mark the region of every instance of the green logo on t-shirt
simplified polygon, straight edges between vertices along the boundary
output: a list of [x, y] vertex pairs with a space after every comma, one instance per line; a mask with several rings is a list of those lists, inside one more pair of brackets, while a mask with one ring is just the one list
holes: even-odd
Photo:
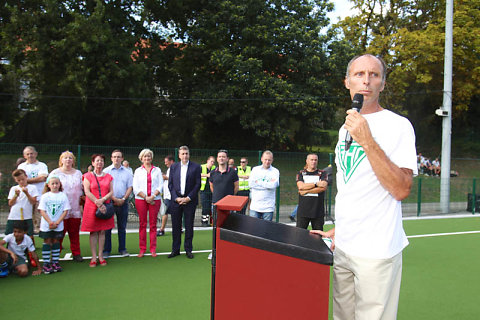
[[52, 217], [55, 217], [56, 213], [57, 215], [59, 208], [60, 210], [61, 204], [55, 203], [51, 203], [50, 206], [50, 212]]
[[345, 143], [343, 142], [337, 146], [337, 155], [339, 158], [339, 162], [343, 176], [345, 184], [348, 182], [359, 165], [366, 156], [364, 150], [360, 145], [355, 142], [351, 145], [348, 151], [345, 151]]

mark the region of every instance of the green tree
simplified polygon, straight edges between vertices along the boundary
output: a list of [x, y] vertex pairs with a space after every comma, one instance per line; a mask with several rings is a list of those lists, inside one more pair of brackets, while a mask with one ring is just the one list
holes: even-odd
[[155, 39], [150, 39], [151, 47], [142, 46], [142, 39], [148, 39], [149, 35], [138, 15], [140, 1], [60, 1], [47, 0], [43, 1], [8, 1], [2, 11], [1, 54], [12, 62], [6, 68], [28, 84], [30, 96], [25, 107], [38, 114], [37, 119], [44, 119], [42, 124], [29, 123], [24, 129], [32, 130], [33, 134], [23, 136], [31, 142], [42, 142], [49, 141], [97, 144], [125, 144], [154, 140], [155, 124], [162, 115], [156, 111], [155, 99], [157, 95], [149, 60], [144, 58], [155, 44]]
[[[245, 0], [233, 1], [223, 0], [219, 1], [185, 1], [180, 8], [171, 1], [148, 3], [149, 18], [171, 26], [172, 34], [183, 37], [184, 43], [181, 52], [171, 65], [173, 72], [159, 87], [166, 88], [170, 99], [164, 106], [169, 114], [179, 119], [188, 119], [185, 134], [193, 137], [196, 145], [205, 146], [234, 145], [238, 147], [267, 147], [289, 149], [296, 148], [298, 143], [305, 143], [311, 138], [314, 128], [328, 126], [332, 117], [332, 104], [327, 101], [330, 86], [329, 77], [330, 71], [325, 47], [326, 37], [320, 35], [320, 30], [329, 24], [325, 15], [332, 7], [326, 0], [299, 0], [295, 1], [279, 0]], [[165, 13], [174, 8], [179, 19], [173, 21]]]

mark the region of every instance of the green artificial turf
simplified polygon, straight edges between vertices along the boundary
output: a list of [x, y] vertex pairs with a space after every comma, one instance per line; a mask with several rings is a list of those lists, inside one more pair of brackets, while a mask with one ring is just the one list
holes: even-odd
[[[87, 259], [81, 263], [70, 261], [61, 261], [64, 272], [21, 279], [14, 275], [0, 280], [0, 304], [2, 311], [7, 306], [17, 310], [26, 306], [36, 315], [36, 319], [152, 319], [195, 319], [197, 314], [202, 319], [208, 318], [210, 311], [210, 296], [211, 264], [207, 253], [196, 253], [194, 259], [190, 260], [184, 254], [168, 260], [167, 255], [159, 255], [154, 258], [147, 256], [140, 258], [135, 256], [108, 259], [108, 265], [104, 267], [89, 268]], [[196, 231], [194, 238], [194, 250], [204, 250], [211, 249], [212, 231]], [[169, 253], [171, 248], [171, 234], [167, 233], [164, 237], [157, 237], [157, 252]], [[127, 234], [127, 248], [132, 255], [138, 253], [138, 234]], [[90, 255], [88, 236], [81, 236], [81, 249], [84, 256]], [[117, 254], [116, 235], [112, 235], [113, 254]], [[37, 253], [40, 252], [40, 238], [36, 238]], [[68, 237], [63, 245], [68, 248]]]
[[[210, 295], [211, 265], [206, 253], [196, 253], [193, 260], [187, 259], [185, 255], [169, 259], [164, 255], [140, 258], [135, 257], [108, 259], [108, 267], [88, 268], [88, 261], [77, 263], [69, 261], [61, 262], [65, 272], [21, 279], [14, 275], [0, 280], [0, 310], [26, 310], [25, 314], [32, 315], [37, 319], [176, 319], [208, 319], [210, 315]], [[403, 252], [403, 274], [398, 319], [478, 319], [480, 310], [478, 295], [480, 256], [478, 252], [480, 233], [431, 237], [409, 238], [410, 244]], [[407, 236], [480, 230], [480, 217], [473, 218], [403, 221]], [[211, 231], [195, 231], [194, 250], [211, 250]], [[170, 252], [171, 234], [158, 238], [157, 252]], [[127, 249], [133, 254], [138, 253], [138, 234], [127, 234]], [[87, 236], [82, 236], [82, 252], [85, 256], [90, 255]], [[116, 238], [113, 234], [113, 248], [116, 255]], [[37, 238], [37, 249], [42, 239]], [[68, 240], [64, 244], [68, 249]]]
[[[460, 234], [431, 237], [409, 238], [410, 245], [404, 250], [403, 259], [403, 276], [399, 307], [398, 319], [480, 319], [480, 308], [478, 300], [478, 293], [480, 282], [480, 255], [478, 251], [480, 243], [480, 234]], [[480, 230], [480, 218], [475, 218], [405, 221], [404, 224], [407, 236], [412, 235], [443, 233], [449, 233]]]

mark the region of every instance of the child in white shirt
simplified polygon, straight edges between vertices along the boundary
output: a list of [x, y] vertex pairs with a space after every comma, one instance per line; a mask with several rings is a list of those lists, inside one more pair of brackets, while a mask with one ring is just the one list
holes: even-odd
[[49, 274], [53, 272], [60, 272], [62, 269], [59, 264], [59, 260], [61, 248], [60, 241], [64, 235], [64, 225], [63, 220], [71, 208], [68, 198], [62, 191], [62, 185], [59, 178], [56, 176], [50, 176], [47, 180], [44, 191], [38, 208], [42, 216], [40, 226], [40, 231], [39, 236], [44, 239], [42, 250], [42, 255], [44, 262], [43, 267], [43, 271], [45, 274]]

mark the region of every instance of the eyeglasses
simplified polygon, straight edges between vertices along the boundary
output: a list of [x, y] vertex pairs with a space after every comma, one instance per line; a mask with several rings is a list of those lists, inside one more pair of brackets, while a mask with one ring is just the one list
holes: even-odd
[[240, 163], [246, 163], [246, 161], [240, 161]]

